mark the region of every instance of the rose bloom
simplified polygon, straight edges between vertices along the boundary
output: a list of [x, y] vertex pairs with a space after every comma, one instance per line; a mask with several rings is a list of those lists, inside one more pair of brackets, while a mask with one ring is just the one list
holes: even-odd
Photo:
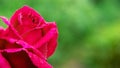
[[57, 45], [58, 31], [57, 27], [55, 22], [47, 22], [43, 19], [41, 15], [40, 15], [35, 11], [31, 8], [27, 6], [23, 6], [23, 7], [16, 11], [11, 18], [9, 22], [5, 17], [1, 16], [0, 17], [0, 18], [9, 26], [5, 29], [1, 27], [0, 30], [0, 68], [52, 68], [52, 67], [49, 63], [48, 65], [47, 59], [53, 54], [55, 50]]

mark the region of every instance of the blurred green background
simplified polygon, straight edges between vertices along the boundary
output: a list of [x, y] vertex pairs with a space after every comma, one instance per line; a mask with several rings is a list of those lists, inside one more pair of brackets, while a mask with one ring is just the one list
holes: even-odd
[[[59, 37], [57, 50], [53, 56], [49, 58], [48, 62], [53, 65], [54, 68], [120, 68], [120, 22], [120, 0], [0, 0], [0, 15], [8, 17], [10, 20], [10, 18], [15, 11], [24, 5], [28, 5], [35, 9], [36, 10], [44, 17], [46, 21], [56, 21], [59, 31]], [[0, 25], [7, 27], [2, 23], [4, 22], [0, 21]]]

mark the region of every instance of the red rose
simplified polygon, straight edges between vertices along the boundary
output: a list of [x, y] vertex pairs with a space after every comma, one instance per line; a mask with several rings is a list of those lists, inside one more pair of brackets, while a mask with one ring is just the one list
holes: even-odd
[[46, 62], [47, 58], [53, 54], [56, 48], [57, 44], [58, 32], [57, 27], [55, 23], [55, 22], [48, 23], [35, 11], [31, 8], [27, 6], [24, 6], [15, 12], [15, 13], [10, 20], [10, 22], [5, 18], [4, 17], [0, 17], [8, 26], [8, 28], [6, 29], [1, 28], [0, 31], [0, 57], [2, 61], [0, 61], [0, 68], [33, 68], [53, 68]]

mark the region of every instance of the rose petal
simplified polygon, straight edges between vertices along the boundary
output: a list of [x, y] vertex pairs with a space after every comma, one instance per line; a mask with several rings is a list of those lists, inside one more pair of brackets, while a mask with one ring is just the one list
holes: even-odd
[[3, 57], [1, 53], [0, 54], [0, 68], [11, 68], [11, 67], [8, 61]]
[[10, 64], [12, 68], [37, 68], [31, 61], [27, 53], [23, 50], [18, 51], [12, 50], [9, 50], [2, 52], [2, 54], [7, 60]]
[[0, 38], [0, 50], [9, 49], [21, 48], [23, 47], [15, 42], [17, 41], [9, 38], [4, 39]]
[[0, 17], [7, 25], [11, 25], [10, 24], [7, 18], [3, 16], [0, 16]]
[[0, 27], [0, 36], [2, 37], [4, 30], [4, 28], [2, 27]]
[[41, 51], [43, 50], [43, 47], [44, 49], [47, 45], [47, 49], [48, 53], [47, 51], [47, 57], [51, 56], [56, 48], [57, 44], [58, 33], [57, 28], [55, 23], [50, 23], [44, 27], [43, 30], [45, 35], [44, 35], [42, 39], [39, 40], [35, 46], [37, 48]]
[[42, 31], [40, 27], [40, 29], [38, 28], [39, 29], [34, 29], [29, 31], [22, 35], [23, 40], [30, 44], [31, 45], [33, 45], [34, 46], [38, 40], [42, 38]]
[[7, 60], [10, 64], [12, 67], [13, 68], [52, 68], [52, 66], [51, 65], [47, 63], [47, 61], [41, 58], [32, 52], [29, 51], [29, 50], [22, 48], [18, 49], [10, 49], [4, 50], [3, 49], [2, 54], [5, 59], [7, 59]]
[[8, 20], [8, 19], [3, 16], [0, 16], [0, 17], [4, 23], [6, 23], [8, 26], [8, 28], [4, 30], [3, 28], [0, 28], [0, 33], [2, 30], [2, 33], [0, 35], [2, 35], [6, 37], [10, 37], [18, 39], [21, 38], [16, 31], [15, 29], [14, 31], [14, 29], [10, 24]]
[[9, 26], [4, 32], [4, 37], [12, 38], [17, 39], [22, 39], [22, 38], [16, 31], [12, 26]]
[[[45, 30], [47, 34], [48, 31], [51, 31], [52, 34], [53, 32], [53, 37], [49, 40], [47, 48], [48, 48], [48, 50], [47, 57], [51, 56], [54, 52], [57, 46], [58, 33], [58, 30], [56, 25], [55, 22], [51, 22], [53, 23], [49, 23], [49, 25], [50, 27], [48, 27], [44, 28], [44, 32]], [[50, 29], [51, 27], [51, 30]]]
[[28, 52], [29, 55], [33, 63], [39, 68], [52, 68], [52, 66], [51, 65], [47, 63], [47, 61], [42, 59], [36, 55], [30, 52]]
[[23, 36], [24, 41], [25, 41], [30, 44], [36, 47], [38, 44], [38, 49], [43, 53], [45, 57], [48, 57], [52, 55], [55, 50], [57, 45], [57, 41], [58, 33], [57, 28], [55, 23], [48, 23], [50, 24], [46, 24], [43, 28], [39, 28], [31, 30], [32, 31], [27, 32], [24, 34], [23, 34], [22, 38]]
[[33, 29], [31, 28], [35, 28], [35, 27], [40, 25], [44, 23], [45, 22], [42, 17], [43, 16], [41, 16], [35, 11], [31, 8], [27, 6], [25, 6], [16, 11], [14, 15], [12, 17], [10, 21], [12, 23], [10, 24], [14, 26], [13, 27], [17, 30], [19, 34], [22, 34], [29, 30]]

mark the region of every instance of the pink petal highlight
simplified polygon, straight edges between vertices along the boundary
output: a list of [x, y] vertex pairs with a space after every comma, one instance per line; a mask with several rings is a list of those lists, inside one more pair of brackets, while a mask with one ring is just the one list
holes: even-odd
[[3, 16], [0, 16], [0, 17], [7, 25], [11, 25], [10, 24], [7, 18]]
[[0, 68], [11, 68], [11, 67], [8, 61], [3, 57], [1, 53], [0, 54]]

